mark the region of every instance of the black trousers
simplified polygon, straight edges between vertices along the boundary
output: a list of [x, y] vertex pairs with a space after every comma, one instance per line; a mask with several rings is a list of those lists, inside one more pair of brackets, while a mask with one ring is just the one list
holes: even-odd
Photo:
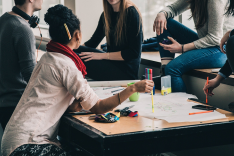
[[226, 48], [226, 52], [229, 64], [233, 72], [234, 72], [234, 35], [232, 36], [231, 36], [227, 42]]
[[[96, 81], [105, 81], [124, 80], [132, 80], [133, 78], [129, 75], [128, 75], [124, 72], [114, 63], [116, 61], [104, 60], [93, 60], [86, 62], [85, 62], [82, 60], [84, 63], [86, 67], [86, 70], [88, 74], [86, 76]], [[82, 52], [90, 52], [105, 53], [105, 52], [92, 48], [81, 46], [80, 45], [79, 49], [73, 51], [78, 54], [79, 54]]]
[[15, 107], [0, 107], [0, 122], [3, 129], [3, 132], [9, 120], [15, 109]]

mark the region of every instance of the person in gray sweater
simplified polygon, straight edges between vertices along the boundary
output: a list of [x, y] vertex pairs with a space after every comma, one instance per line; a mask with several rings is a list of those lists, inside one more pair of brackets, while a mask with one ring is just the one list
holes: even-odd
[[[0, 17], [0, 122], [3, 129], [4, 129], [13, 112], [21, 97], [25, 89], [30, 78], [34, 68], [36, 64], [35, 54], [36, 50], [35, 43], [35, 37], [32, 31], [28, 22], [23, 18], [14, 12], [7, 12]], [[42, 5], [43, 0], [33, 0], [35, 1], [27, 0], [15, 0], [16, 7], [18, 8], [30, 16], [32, 16], [34, 11], [40, 10]]]
[[[193, 69], [215, 68], [219, 68], [223, 66], [227, 58], [226, 55], [221, 52], [219, 45], [223, 35], [229, 30], [234, 28], [234, 16], [225, 16], [225, 11], [228, 1], [228, 0], [183, 0], [177, 0], [176, 2], [168, 6], [163, 10], [157, 14], [153, 27], [156, 32], [158, 36], [158, 42], [168, 43], [166, 44], [159, 43], [159, 49], [161, 57], [162, 63], [162, 67], [164, 67], [165, 75], [171, 75], [172, 81], [172, 92], [186, 92], [186, 87], [182, 79], [182, 75], [187, 72]], [[178, 22], [172, 19], [187, 10], [191, 10], [197, 32], [195, 32]], [[174, 59], [176, 53], [181, 53], [183, 54]], [[169, 42], [165, 42], [165, 39], [169, 39]]]

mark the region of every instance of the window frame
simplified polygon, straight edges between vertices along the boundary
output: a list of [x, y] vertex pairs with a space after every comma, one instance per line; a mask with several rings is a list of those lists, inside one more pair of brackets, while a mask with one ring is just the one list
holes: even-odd
[[[40, 24], [39, 22], [39, 27], [42, 29], [49, 29], [49, 26], [46, 24]], [[59, 0], [59, 4], [65, 5], [65, 1], [64, 3], [65, 0]], [[39, 13], [40, 11], [36, 12], [33, 14], [37, 16], [41, 19], [40, 20], [42, 19], [39, 17]]]
[[0, 0], [1, 2], [0, 8], [1, 12], [0, 13], [0, 17], [2, 14], [2, 7], [3, 9], [2, 4], [2, 0]]

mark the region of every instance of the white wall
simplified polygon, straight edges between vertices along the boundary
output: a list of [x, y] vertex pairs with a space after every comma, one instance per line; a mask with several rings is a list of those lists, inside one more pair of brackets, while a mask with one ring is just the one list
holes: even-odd
[[[75, 1], [77, 0], [60, 0], [60, 2], [66, 6], [73, 11], [74, 14], [75, 12]], [[48, 30], [48, 27], [43, 26], [42, 28], [41, 26], [41, 30], [42, 36], [46, 38], [50, 38]], [[36, 29], [32, 29], [32, 30], [34, 34], [34, 35], [39, 36], [40, 36], [40, 32], [38, 28], [34, 28]], [[45, 16], [39, 17], [42, 19], [40, 20], [44, 20], [41, 18], [45, 18], [44, 17]], [[35, 12], [37, 13], [33, 13], [36, 15], [38, 15], [38, 12]]]
[[[144, 30], [144, 37], [145, 39], [149, 38], [154, 37], [156, 36], [156, 32], [153, 32], [153, 27], [154, 21], [158, 13], [159, 12], [165, 8], [163, 7], [165, 7], [170, 4], [176, 1], [176, 0], [141, 0], [132, 0], [132, 1], [139, 9], [142, 15]], [[175, 18], [175, 20], [178, 20], [178, 18]]]
[[13, 6], [12, 0], [2, 0], [2, 6], [5, 6], [3, 7], [2, 8], [2, 13], [5, 14], [3, 13], [8, 12], [12, 10], [12, 6]]
[[187, 11], [182, 14], [182, 23], [189, 28], [195, 31], [196, 33], [196, 31], [194, 23], [193, 18], [189, 20], [189, 19], [191, 16], [191, 11], [189, 10]]
[[[81, 28], [83, 37], [82, 42], [83, 43], [90, 39], [96, 29], [100, 17], [103, 11], [102, 0], [76, 0], [75, 3], [76, 14], [79, 19], [80, 19], [81, 23]], [[104, 43], [105, 43], [105, 39], [101, 42]]]
[[[80, 20], [81, 22], [82, 37], [83, 36], [82, 40], [82, 44], [88, 40], [90, 39], [96, 29], [98, 22], [102, 12], [103, 12], [102, 0], [65, 0], [65, 5], [69, 8], [73, 10], [73, 14], [74, 12]], [[43, 37], [49, 38], [49, 34], [48, 29], [42, 29], [44, 28], [41, 29]], [[36, 28], [37, 29], [33, 29], [33, 31], [36, 36], [40, 36], [39, 30]], [[105, 39], [104, 39], [101, 44], [104, 43], [105, 43]]]

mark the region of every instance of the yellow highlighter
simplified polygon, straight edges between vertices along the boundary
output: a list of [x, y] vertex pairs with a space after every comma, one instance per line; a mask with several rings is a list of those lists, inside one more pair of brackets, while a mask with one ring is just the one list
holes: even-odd
[[152, 103], [152, 111], [154, 114], [154, 103], [153, 94], [153, 90], [151, 91]]

